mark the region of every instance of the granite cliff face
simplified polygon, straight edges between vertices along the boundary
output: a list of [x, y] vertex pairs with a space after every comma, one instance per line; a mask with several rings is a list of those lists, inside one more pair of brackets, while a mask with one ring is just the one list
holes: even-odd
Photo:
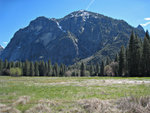
[[26, 27], [17, 31], [12, 39], [1, 55], [1, 59], [7, 59], [11, 61], [21, 60], [22, 61], [26, 60], [26, 59], [34, 61], [39, 60], [46, 60], [51, 59], [52, 62], [63, 63], [69, 65], [74, 63], [82, 59], [87, 59], [88, 62], [92, 61], [96, 61], [106, 56], [114, 57], [115, 54], [119, 49], [121, 45], [126, 45], [129, 39], [132, 30], [136, 32], [140, 37], [144, 37], [145, 32], [140, 28], [134, 28], [124, 21], [115, 19], [99, 14], [82, 10], [72, 13], [60, 19], [51, 18], [51, 19], [44, 17], [39, 17], [34, 20], [30, 22], [30, 24]]
[[2, 52], [3, 50], [3, 48], [0, 44], [0, 56]]

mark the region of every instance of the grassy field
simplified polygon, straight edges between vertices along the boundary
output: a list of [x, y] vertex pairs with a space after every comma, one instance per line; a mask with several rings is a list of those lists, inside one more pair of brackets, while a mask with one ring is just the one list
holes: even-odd
[[112, 100], [117, 100], [121, 98], [127, 97], [132, 95], [138, 97], [145, 96], [150, 96], [150, 78], [146, 77], [140, 78], [129, 78], [113, 77], [115, 78], [109, 77], [67, 77], [69, 78], [62, 77], [56, 78], [58, 77], [12, 77], [0, 76], [0, 104], [7, 106], [12, 107], [22, 112], [32, 112], [30, 111], [26, 111], [32, 108], [36, 105], [42, 109], [44, 103], [48, 105], [45, 109], [49, 110], [50, 107], [51, 112], [75, 112], [75, 113], [79, 110], [86, 113], [88, 110], [84, 110], [84, 107], [80, 104], [83, 103], [86, 99], [86, 103], [93, 99], [95, 101], [100, 100], [104, 102]]

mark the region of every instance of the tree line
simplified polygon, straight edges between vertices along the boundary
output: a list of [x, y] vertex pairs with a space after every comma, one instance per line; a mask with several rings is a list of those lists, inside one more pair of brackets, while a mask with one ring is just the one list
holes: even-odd
[[118, 55], [119, 57], [117, 61], [119, 64], [119, 70], [118, 75], [123, 76], [150, 76], [150, 37], [148, 32], [147, 30], [143, 41], [141, 38], [139, 38], [133, 31], [130, 37], [129, 43], [127, 47], [126, 49], [124, 46], [122, 46]]
[[63, 64], [60, 65], [60, 66], [56, 63], [53, 65], [52, 65], [50, 60], [47, 62], [42, 61], [38, 61], [34, 62], [26, 60], [25, 62], [18, 61], [16, 62], [10, 61], [12, 62], [8, 62], [7, 59], [4, 61], [0, 60], [0, 74], [3, 75], [21, 76], [56, 76], [56, 77], [60, 76], [64, 76], [65, 71], [66, 73], [67, 67], [67, 66]]
[[[138, 77], [150, 77], [150, 36], [148, 32], [149, 31], [146, 31], [144, 39], [139, 38], [138, 35], [133, 32], [131, 34], [130, 39], [126, 48], [123, 46], [121, 46], [120, 51], [116, 55], [115, 59], [111, 60], [108, 56], [107, 60], [101, 62], [101, 64], [91, 65], [87, 65], [87, 69], [89, 72], [91, 76], [113, 76]], [[82, 63], [81, 65], [83, 65]], [[83, 72], [85, 72], [84, 70]], [[86, 75], [85, 73], [84, 75]]]
[[4, 61], [0, 60], [0, 74], [2, 75], [21, 76], [51, 76], [55, 77], [70, 76], [131, 76], [131, 77], [135, 76], [139, 77], [146, 76], [150, 76], [150, 36], [147, 30], [144, 39], [139, 38], [133, 31], [131, 34], [130, 39], [128, 44], [127, 47], [121, 46], [120, 50], [116, 56], [113, 60], [108, 57], [99, 64], [100, 63], [94, 64], [84, 64], [83, 62], [79, 65], [67, 66], [64, 64], [59, 65], [56, 63], [52, 65], [50, 60], [46, 61], [48, 62], [42, 61], [36, 61], [34, 62], [26, 60], [25, 62], [18, 61], [14, 62], [15, 61], [8, 62], [6, 58]]

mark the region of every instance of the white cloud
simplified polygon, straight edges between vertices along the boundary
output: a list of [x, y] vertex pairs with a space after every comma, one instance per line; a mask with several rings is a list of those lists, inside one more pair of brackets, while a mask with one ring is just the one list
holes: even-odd
[[4, 45], [7, 45], [9, 43], [7, 42], [3, 42]]
[[150, 22], [148, 22], [144, 24], [139, 24], [144, 27], [150, 24]]
[[149, 21], [143, 24], [139, 24], [144, 27], [145, 27], [149, 25], [150, 23], [150, 18], [148, 17], [149, 18], [144, 18], [145, 21]]
[[93, 4], [95, 0], [91, 0], [87, 7], [86, 6], [86, 10], [88, 10], [92, 4]]
[[150, 18], [145, 18], [143, 19], [149, 21], [150, 19]]

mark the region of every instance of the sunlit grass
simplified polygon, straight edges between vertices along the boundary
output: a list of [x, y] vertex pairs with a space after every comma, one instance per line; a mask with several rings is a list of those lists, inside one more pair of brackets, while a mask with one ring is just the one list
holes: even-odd
[[[111, 99], [115, 99], [123, 97], [132, 95], [141, 96], [145, 96], [150, 95], [150, 84], [118, 84], [102, 85], [96, 84], [98, 85], [85, 85], [81, 86], [77, 84], [81, 82], [88, 80], [113, 80], [111, 79], [124, 80], [150, 80], [150, 78], [146, 77], [142, 78], [135, 77], [131, 78], [113, 77], [115, 78], [109, 77], [11, 77], [1, 76], [0, 79], [0, 103], [9, 104], [13, 103], [16, 99], [22, 96], [26, 95], [31, 97], [30, 102], [29, 104], [25, 105], [18, 105], [17, 108], [22, 111], [26, 110], [35, 104], [41, 99], [47, 99], [55, 101], [61, 103], [69, 103], [77, 100], [84, 99], [96, 98], [104, 100]], [[65, 84], [48, 85], [50, 84], [48, 83], [67, 83]], [[72, 84], [68, 85], [66, 85], [70, 82], [74, 82]], [[37, 85], [39, 84], [48, 84], [46, 85]], [[63, 105], [61, 105], [57, 107], [63, 107]]]

